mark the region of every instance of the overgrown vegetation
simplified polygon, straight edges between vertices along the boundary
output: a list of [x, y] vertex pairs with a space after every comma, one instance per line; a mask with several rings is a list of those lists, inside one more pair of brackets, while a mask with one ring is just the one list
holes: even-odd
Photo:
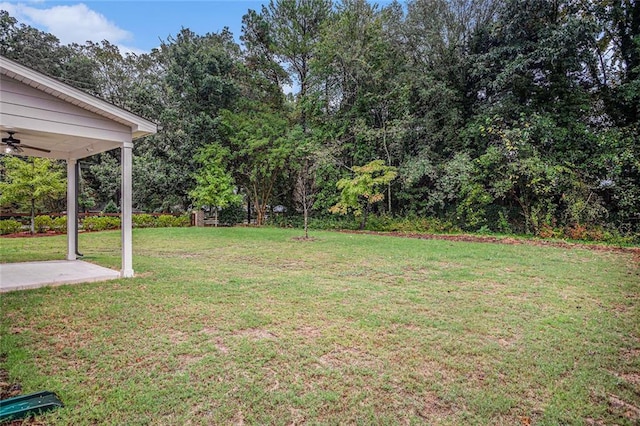
[[[632, 425], [640, 421], [638, 335], [637, 307], [640, 281], [639, 262], [628, 252], [412, 239], [314, 231], [312, 240], [301, 240], [302, 230], [239, 227], [134, 229], [136, 278], [2, 294], [0, 301], [0, 368], [8, 370], [7, 383], [20, 383], [23, 393], [46, 389], [58, 392], [66, 407], [37, 418], [49, 425], [87, 424], [381, 424], [609, 424]], [[0, 245], [0, 260], [8, 262], [65, 258], [66, 242], [64, 235], [46, 238], [6, 239]], [[86, 260], [115, 268], [120, 268], [119, 231], [79, 234]]]
[[[259, 224], [279, 205], [317, 221], [338, 221], [327, 217], [330, 208], [344, 201], [337, 183], [353, 178], [353, 171], [374, 161], [396, 169], [399, 175], [383, 189], [384, 201], [371, 206], [371, 216], [432, 217], [463, 230], [538, 235], [557, 234], [598, 239], [598, 231], [631, 239], [640, 234], [640, 9], [635, 1], [589, 2], [538, 0], [411, 0], [379, 6], [363, 0], [273, 0], [244, 15], [240, 46], [228, 31], [199, 35], [185, 27], [147, 55], [123, 55], [109, 43], [62, 46], [53, 36], [17, 22], [1, 11], [1, 53], [155, 121], [163, 130], [135, 144], [133, 200], [137, 209], [149, 212], [181, 212], [204, 204], [226, 204], [226, 195], [241, 196]], [[102, 207], [117, 199], [119, 184], [118, 153], [110, 152], [83, 161], [84, 200]], [[285, 95], [283, 88], [292, 87], [294, 94]]]

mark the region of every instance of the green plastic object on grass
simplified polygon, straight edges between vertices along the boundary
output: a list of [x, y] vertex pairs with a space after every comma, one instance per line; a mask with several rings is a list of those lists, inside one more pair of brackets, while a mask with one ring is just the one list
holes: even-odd
[[36, 393], [9, 398], [0, 401], [0, 422], [23, 418], [33, 414], [37, 414], [64, 406], [55, 393], [48, 391], [42, 391]]

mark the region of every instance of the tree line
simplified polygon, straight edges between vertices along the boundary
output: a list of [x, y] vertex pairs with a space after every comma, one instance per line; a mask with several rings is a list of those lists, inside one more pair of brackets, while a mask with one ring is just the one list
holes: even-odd
[[[247, 202], [261, 223], [275, 204], [285, 206], [288, 211], [318, 217], [336, 213], [440, 218], [464, 229], [538, 234], [552, 228], [578, 226], [607, 229], [624, 234], [640, 233], [640, 7], [635, 0], [416, 0], [379, 5], [362, 0], [272, 0], [259, 10], [247, 10], [238, 42], [228, 30], [201, 35], [184, 28], [147, 54], [123, 54], [110, 42], [61, 45], [56, 37], [15, 21], [6, 11], [0, 12], [0, 53], [160, 124], [162, 130], [137, 142], [134, 148], [134, 206], [143, 211], [164, 212]], [[99, 205], [118, 198], [118, 153], [104, 153], [83, 161], [84, 195]]]

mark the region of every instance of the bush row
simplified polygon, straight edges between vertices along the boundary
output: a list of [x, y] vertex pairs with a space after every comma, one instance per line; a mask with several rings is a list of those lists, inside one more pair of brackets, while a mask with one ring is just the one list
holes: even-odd
[[148, 214], [137, 214], [133, 216], [133, 226], [137, 228], [162, 227], [186, 227], [190, 226], [190, 216], [186, 214], [180, 216], [164, 215], [155, 216]]
[[576, 224], [564, 227], [560, 227], [548, 225], [542, 225], [536, 236], [545, 239], [565, 239], [598, 242], [602, 242], [625, 245], [640, 243], [640, 234], [633, 234], [623, 235], [617, 230], [608, 230], [600, 226], [590, 226], [579, 224]]
[[19, 221], [12, 219], [8, 219], [4, 220], [0, 220], [0, 235], [4, 235], [9, 234], [20, 232], [22, 229], [22, 225]]
[[[429, 233], [434, 234], [444, 233], [449, 234], [463, 232], [454, 223], [436, 218], [416, 217], [418, 216], [398, 217], [371, 215], [366, 222], [365, 230], [379, 232]], [[598, 242], [613, 244], [627, 245], [640, 243], [640, 234], [631, 234], [623, 235], [616, 230], [609, 230], [602, 227], [587, 226], [577, 224], [572, 226], [562, 227], [553, 227], [546, 225], [542, 226], [536, 236], [545, 239], [563, 239]], [[309, 222], [309, 228], [313, 229], [334, 230], [356, 230], [360, 228], [359, 218], [344, 216], [328, 216], [317, 218], [311, 218]], [[303, 217], [297, 216], [283, 216], [270, 218], [269, 224], [273, 226], [299, 228], [303, 227]], [[475, 232], [481, 234], [493, 234], [487, 227]]]
[[[167, 215], [156, 216], [148, 214], [134, 214], [132, 218], [133, 227], [138, 228], [177, 227], [185, 227], [190, 225], [190, 217], [186, 215], [179, 216]], [[82, 219], [82, 229], [90, 231], [100, 231], [120, 228], [121, 222], [120, 218], [116, 216], [90, 216]], [[53, 231], [63, 233], [67, 231], [67, 220], [66, 216], [53, 217], [46, 215], [39, 215], [34, 218], [35, 232], [40, 233], [45, 233], [49, 231]], [[19, 232], [22, 230], [23, 225], [20, 221], [12, 219], [0, 220], [0, 235], [4, 235]]]
[[47, 215], [41, 215], [35, 217], [34, 221], [35, 231], [38, 233], [44, 233], [48, 231], [52, 231], [64, 233], [67, 229], [67, 220], [66, 216], [59, 216], [55, 218]]
[[116, 229], [120, 228], [121, 222], [120, 218], [116, 216], [90, 216], [83, 219], [82, 224], [82, 228], [87, 231], [99, 231]]
[[[366, 223], [364, 229], [368, 231], [381, 232], [434, 233], [458, 233], [462, 231], [452, 223], [435, 218], [426, 218], [414, 216], [404, 217], [395, 217], [383, 215], [370, 215]], [[336, 230], [357, 230], [361, 228], [360, 219], [347, 216], [329, 216], [318, 218], [311, 218], [309, 222], [309, 228], [313, 229]], [[286, 219], [282, 218], [273, 221], [273, 223], [280, 226], [295, 227], [302, 227], [302, 218], [295, 217]]]
[[[162, 215], [156, 216], [148, 214], [136, 214], [132, 216], [133, 228], [151, 228], [174, 227], [186, 227], [190, 226], [190, 217], [187, 215], [176, 216], [170, 215]], [[90, 216], [83, 219], [83, 229], [91, 231], [99, 231], [103, 230], [116, 229], [120, 228], [121, 221], [119, 217], [109, 216]]]

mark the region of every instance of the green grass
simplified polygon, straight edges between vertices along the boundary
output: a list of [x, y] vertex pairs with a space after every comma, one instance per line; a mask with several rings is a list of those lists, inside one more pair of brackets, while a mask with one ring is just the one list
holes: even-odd
[[[134, 229], [135, 278], [2, 294], [0, 352], [12, 380], [22, 383], [24, 393], [45, 389], [57, 392], [67, 406], [42, 417], [50, 424], [162, 424], [170, 425], [201, 424], [505, 424], [635, 424], [640, 415], [640, 326], [638, 304], [640, 268], [630, 254], [575, 249], [410, 239], [313, 231], [314, 241], [296, 241], [301, 231], [242, 228]], [[67, 243], [64, 237], [0, 239], [0, 254], [4, 262], [63, 258]], [[88, 261], [119, 269], [119, 232], [81, 233], [80, 248]]]

